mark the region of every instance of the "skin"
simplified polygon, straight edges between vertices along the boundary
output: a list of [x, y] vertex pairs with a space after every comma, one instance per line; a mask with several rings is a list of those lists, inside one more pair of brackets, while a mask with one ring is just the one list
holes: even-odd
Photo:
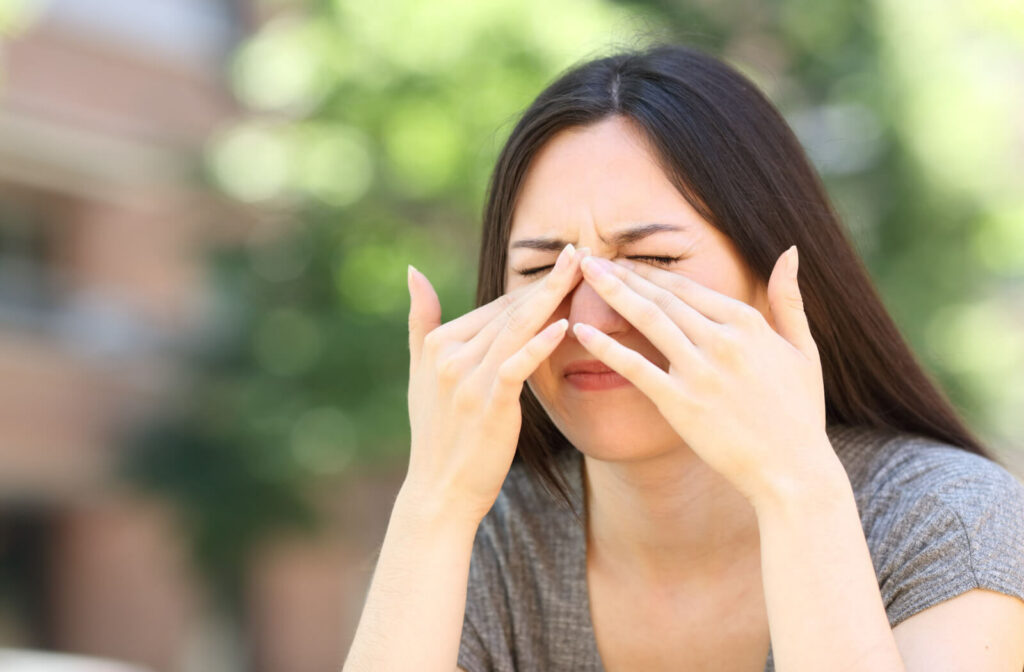
[[[756, 562], [759, 547], [757, 519], [750, 501], [692, 451], [644, 393], [633, 385], [600, 391], [578, 391], [563, 379], [563, 368], [572, 361], [597, 359], [577, 341], [572, 328], [578, 321], [588, 323], [667, 371], [669, 361], [635, 327], [606, 303], [586, 279], [582, 279], [551, 315], [547, 323], [567, 317], [570, 327], [564, 339], [526, 381], [554, 423], [584, 456], [588, 519], [588, 563], [603, 574], [639, 586], [663, 586], [705, 581]], [[728, 238], [700, 216], [668, 180], [648, 148], [641, 132], [619, 116], [585, 127], [564, 130], [551, 139], [533, 159], [517, 203], [510, 234], [506, 292], [544, 277], [549, 269], [525, 277], [520, 271], [552, 265], [559, 252], [515, 247], [522, 239], [551, 238], [588, 248], [590, 254], [611, 260], [628, 258], [687, 276], [703, 285], [756, 307], [774, 329], [765, 285], [752, 275]], [[684, 227], [684, 231], [661, 231], [627, 244], [612, 243], [614, 233], [650, 221]], [[667, 265], [637, 256], [683, 257]]]

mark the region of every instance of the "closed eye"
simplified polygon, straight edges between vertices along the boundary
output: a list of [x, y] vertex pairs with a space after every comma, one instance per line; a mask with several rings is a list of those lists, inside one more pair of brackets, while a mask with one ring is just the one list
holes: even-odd
[[[682, 258], [682, 256], [670, 257], [640, 255], [626, 258], [649, 261], [662, 266], [668, 266]], [[523, 276], [528, 276], [536, 274], [553, 267], [554, 264], [515, 271], [515, 272]]]

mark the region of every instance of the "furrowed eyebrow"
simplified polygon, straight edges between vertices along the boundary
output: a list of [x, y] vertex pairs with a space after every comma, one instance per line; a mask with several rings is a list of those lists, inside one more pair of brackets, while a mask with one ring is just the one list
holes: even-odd
[[[612, 242], [616, 245], [625, 245], [662, 231], [684, 231], [685, 227], [674, 225], [658, 223], [647, 223], [619, 231], [612, 235]], [[549, 251], [559, 251], [567, 245], [568, 241], [549, 238], [520, 239], [512, 243], [511, 248], [525, 248]], [[608, 242], [602, 238], [602, 242]]]

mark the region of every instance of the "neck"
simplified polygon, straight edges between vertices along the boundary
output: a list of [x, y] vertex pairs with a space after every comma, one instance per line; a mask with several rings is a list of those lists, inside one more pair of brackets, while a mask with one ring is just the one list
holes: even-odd
[[584, 455], [582, 479], [587, 523], [588, 564], [610, 574], [648, 585], [668, 585], [720, 576], [759, 555], [759, 537], [755, 509], [743, 495], [688, 448], [684, 447], [649, 459], [624, 462], [601, 461]]

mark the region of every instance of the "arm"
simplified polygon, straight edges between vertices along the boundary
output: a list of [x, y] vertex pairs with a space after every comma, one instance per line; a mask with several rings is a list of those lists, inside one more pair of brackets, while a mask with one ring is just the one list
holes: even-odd
[[1024, 600], [988, 589], [976, 588], [923, 610], [901, 622], [893, 630], [898, 645], [909, 670], [926, 670], [933, 672], [968, 670], [979, 672], [1019, 672], [1024, 666]]
[[754, 503], [759, 522], [762, 574], [775, 664], [779, 672], [818, 672], [825, 669], [840, 672], [903, 672], [905, 668], [886, 614], [851, 485], [842, 464], [837, 459], [822, 466], [814, 477], [776, 489]]
[[469, 570], [474, 538], [480, 521], [441, 505], [434, 499], [414, 495], [403, 486], [396, 500], [362, 614], [342, 672], [450, 672], [456, 668], [465, 608]]

